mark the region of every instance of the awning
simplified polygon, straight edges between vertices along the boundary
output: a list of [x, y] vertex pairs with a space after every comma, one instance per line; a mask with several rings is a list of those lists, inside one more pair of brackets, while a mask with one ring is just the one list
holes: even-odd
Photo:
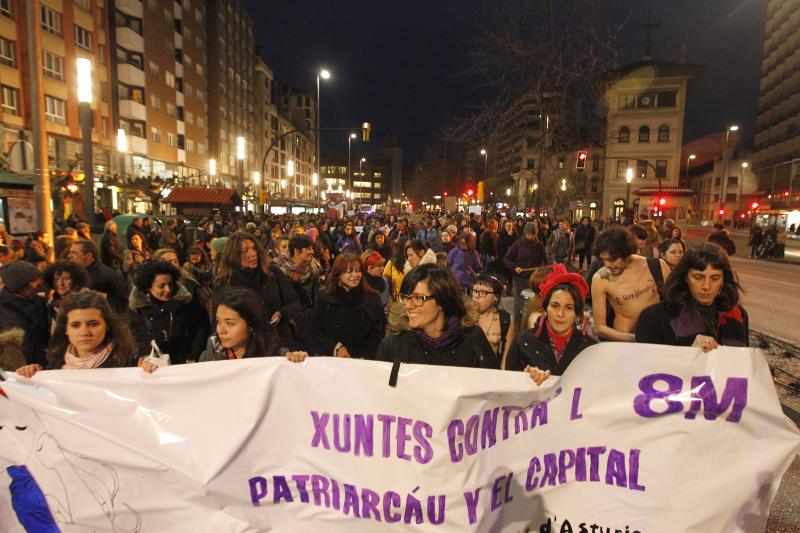
[[688, 197], [693, 196], [697, 193], [693, 189], [685, 187], [659, 187], [656, 186], [652, 187], [643, 187], [632, 192], [638, 196], [653, 196], [662, 195], [669, 196]]
[[0, 184], [5, 185], [20, 185], [33, 187], [35, 185], [34, 181], [34, 177], [31, 175], [22, 175], [10, 172], [0, 172]]
[[241, 204], [241, 199], [234, 189], [212, 188], [203, 188], [179, 187], [173, 189], [165, 201], [172, 204], [195, 204], [218, 205], [222, 204], [229, 205], [237, 205]]

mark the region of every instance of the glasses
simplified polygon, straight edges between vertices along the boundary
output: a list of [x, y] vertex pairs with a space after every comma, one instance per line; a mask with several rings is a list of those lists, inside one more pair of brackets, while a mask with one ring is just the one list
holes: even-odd
[[488, 295], [495, 294], [495, 292], [494, 291], [490, 291], [479, 289], [472, 289], [471, 292], [472, 296], [476, 296], [480, 298], [484, 298]]
[[402, 294], [402, 293], [397, 296], [401, 304], [405, 305], [409, 303], [413, 304], [414, 307], [419, 307], [425, 304], [429, 300], [433, 299], [435, 297], [431, 295], [410, 294]]

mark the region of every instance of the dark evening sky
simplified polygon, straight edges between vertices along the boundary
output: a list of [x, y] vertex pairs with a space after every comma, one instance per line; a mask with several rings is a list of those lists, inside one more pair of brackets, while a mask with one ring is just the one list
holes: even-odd
[[[322, 84], [322, 127], [356, 125], [366, 119], [374, 123], [376, 141], [381, 141], [384, 133], [395, 132], [410, 164], [430, 139], [438, 118], [448, 111], [459, 112], [466, 105], [468, 81], [461, 76], [476, 35], [492, 17], [497, 1], [483, 0], [303, 0], [285, 1], [241, 0], [255, 21], [256, 43], [264, 47], [264, 58], [279, 80], [314, 91], [317, 71], [324, 66], [332, 72], [333, 78]], [[705, 73], [690, 92], [686, 120], [685, 142], [722, 129], [729, 123], [741, 124], [747, 137], [754, 129], [766, 0], [633, 0], [633, 10], [621, 43], [630, 60], [637, 60], [642, 56], [644, 32], [641, 28], [650, 13], [662, 26], [653, 33], [654, 58], [677, 60], [682, 41], [687, 43], [687, 62], [706, 65]], [[323, 136], [323, 151], [346, 151], [346, 132]], [[364, 149], [356, 142], [353, 147], [354, 158]]]

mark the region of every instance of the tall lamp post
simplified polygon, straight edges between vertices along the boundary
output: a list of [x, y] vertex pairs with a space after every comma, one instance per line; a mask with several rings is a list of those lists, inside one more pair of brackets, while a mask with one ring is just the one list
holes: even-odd
[[261, 173], [258, 171], [252, 171], [252, 179], [255, 191], [255, 197], [256, 195], [255, 204], [259, 206], [257, 208], [260, 215], [262, 210], [261, 199]]
[[723, 149], [723, 166], [720, 187], [720, 220], [722, 220], [724, 211], [725, 201], [725, 192], [728, 170], [728, 159], [729, 139], [730, 133], [738, 131], [739, 127], [738, 125], [731, 125], [726, 128]]
[[240, 186], [243, 186], [244, 180], [244, 170], [245, 148], [245, 138], [242, 136], [237, 136], [237, 151], [236, 155], [238, 162], [238, 175]]
[[[293, 180], [295, 173], [295, 161], [291, 159], [287, 161], [287, 177], [291, 179], [289, 180], [290, 184], [295, 180]], [[294, 186], [290, 187], [290, 193], [288, 194], [294, 195], [295, 193], [294, 188], [295, 190], [296, 182]], [[287, 196], [287, 203], [288, 199], [292, 196]]]
[[[119, 128], [117, 132], [117, 149], [120, 161], [119, 174], [120, 180], [125, 180], [126, 160], [126, 155], [128, 148], [126, 132], [123, 128]], [[112, 207], [117, 206], [117, 200], [116, 196], [117, 194], [116, 189], [112, 189], [113, 198], [112, 201]], [[124, 206], [124, 192], [122, 198]]]
[[94, 221], [95, 206], [94, 199], [93, 154], [92, 141], [92, 113], [91, 106], [93, 97], [92, 84], [92, 65], [90, 60], [85, 58], [78, 58], [77, 63], [79, 112], [82, 140], [84, 179], [84, 213], [85, 221], [91, 226]]
[[326, 80], [330, 78], [330, 72], [326, 69], [321, 69], [316, 78], [317, 100], [317, 109], [316, 125], [317, 129], [316, 138], [317, 149], [316, 160], [316, 174], [317, 178], [316, 183], [311, 183], [317, 188], [317, 198], [318, 204], [320, 195], [318, 177], [321, 172], [321, 150], [320, 146], [321, 124], [320, 122], [321, 118], [320, 78]]
[[690, 175], [690, 162], [695, 159], [696, 159], [696, 155], [695, 154], [691, 154], [687, 157], [686, 178], [686, 183], [687, 187], [689, 185]]
[[348, 191], [352, 190], [352, 182], [351, 161], [351, 146], [352, 142], [356, 137], [356, 133], [350, 133], [348, 137]]
[[627, 168], [626, 173], [626, 180], [627, 184], [626, 189], [626, 208], [630, 208], [630, 190], [634, 172], [632, 168]]
[[484, 180], [487, 180], [488, 176], [488, 153], [486, 149], [482, 149], [481, 148], [480, 153], [484, 158]]

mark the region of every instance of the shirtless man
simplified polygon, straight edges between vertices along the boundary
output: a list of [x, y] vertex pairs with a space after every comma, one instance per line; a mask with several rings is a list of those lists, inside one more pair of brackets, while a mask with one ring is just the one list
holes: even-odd
[[[620, 227], [612, 227], [600, 233], [594, 244], [594, 254], [602, 261], [604, 266], [593, 277], [591, 286], [593, 318], [596, 332], [601, 339], [620, 342], [635, 342], [634, 332], [640, 314], [645, 308], [660, 301], [661, 297], [658, 290], [656, 281], [651, 273], [646, 258], [636, 254], [637, 246], [633, 236], [630, 232]], [[606, 322], [606, 302], [609, 302], [615, 314], [613, 327], [609, 327]], [[664, 281], [669, 276], [669, 266], [662, 260], [658, 260]]]

